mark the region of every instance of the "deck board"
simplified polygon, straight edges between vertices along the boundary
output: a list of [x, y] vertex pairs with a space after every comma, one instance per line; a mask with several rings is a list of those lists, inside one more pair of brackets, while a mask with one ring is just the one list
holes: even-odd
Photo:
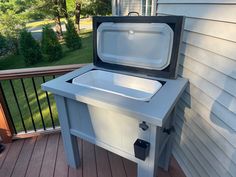
[[83, 177], [97, 177], [97, 169], [96, 165], [95, 152], [94, 145], [91, 144], [85, 141], [83, 141]]
[[35, 144], [34, 150], [33, 150], [32, 154], [27, 171], [25, 176], [28, 177], [38, 177], [40, 173], [42, 163], [44, 155], [47, 142], [48, 138], [48, 136], [39, 136], [36, 141]]
[[1, 169], [0, 170], [0, 176], [3, 177], [10, 177], [12, 173], [15, 166], [16, 162], [18, 158], [24, 143], [24, 140], [20, 141], [17, 141], [13, 142], [4, 162]]
[[124, 164], [125, 172], [126, 170], [127, 177], [136, 177], [137, 175], [137, 165], [131, 161], [126, 159], [122, 159]]
[[40, 177], [53, 177], [54, 173], [54, 169], [56, 161], [57, 150], [58, 148], [59, 134], [53, 134], [49, 135], [44, 157], [40, 174]]
[[[26, 173], [27, 167], [28, 169], [28, 164], [30, 160], [34, 147], [36, 139], [35, 136], [34, 138], [30, 138], [25, 140], [21, 151], [18, 158], [13, 172], [11, 176], [12, 177], [24, 177]], [[23, 162], [25, 163], [22, 163]]]
[[186, 177], [182, 170], [179, 170], [180, 168], [179, 164], [177, 162], [173, 157], [171, 160], [170, 166], [169, 173], [172, 177]]
[[60, 136], [59, 144], [58, 149], [56, 162], [55, 169], [54, 177], [67, 177], [68, 175], [68, 171], [69, 171], [66, 161], [66, 159], [64, 151], [62, 137]]
[[0, 155], [0, 170], [1, 168], [3, 163], [6, 157], [11, 146], [11, 144], [7, 144], [6, 146], [5, 144], [5, 149]]
[[82, 157], [83, 147], [82, 142], [79, 138], [78, 140], [78, 144], [80, 157], [80, 164], [81, 164], [79, 168], [78, 169], [70, 168], [69, 167], [69, 172], [68, 176], [71, 177], [83, 177], [83, 155]]
[[122, 158], [119, 156], [111, 152], [108, 152], [108, 154], [110, 162], [112, 174], [113, 177], [127, 177], [124, 167], [124, 165], [122, 161]]
[[[62, 138], [58, 132], [57, 134], [46, 135], [28, 139], [15, 141], [11, 144], [6, 145], [5, 151], [0, 156], [0, 177], [59, 177], [57, 176], [64, 177], [136, 177], [137, 173], [137, 165], [134, 163], [115, 154], [93, 145], [78, 138], [78, 143], [81, 163], [78, 169], [69, 168], [66, 163], [65, 155], [63, 146]], [[174, 158], [172, 158], [171, 164], [169, 172], [166, 172], [159, 168], [159, 177], [185, 177], [178, 164]]]
[[112, 177], [111, 173], [111, 169], [108, 157], [108, 155], [107, 151], [102, 148], [98, 147], [97, 145], [95, 148], [96, 159], [97, 169], [97, 171], [98, 177]]

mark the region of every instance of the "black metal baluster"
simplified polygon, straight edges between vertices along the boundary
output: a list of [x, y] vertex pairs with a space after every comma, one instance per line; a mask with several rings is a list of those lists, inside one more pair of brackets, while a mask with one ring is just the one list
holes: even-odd
[[17, 107], [19, 111], [21, 120], [25, 133], [27, 133], [27, 132], [23, 118], [23, 117], [19, 104], [16, 94], [12, 81], [13, 80], [10, 80], [10, 84], [12, 89], [15, 101], [16, 101]]
[[27, 103], [30, 113], [31, 119], [33, 126], [35, 132], [36, 130], [35, 123], [33, 117], [32, 111], [29, 103], [29, 98], [28, 98], [25, 86], [23, 79], [21, 77], [20, 81], [21, 79], [21, 83], [23, 88], [24, 93]]
[[41, 108], [40, 103], [38, 97], [38, 95], [35, 83], [34, 77], [30, 78], [32, 79], [34, 89], [36, 97], [39, 110], [41, 118], [41, 119], [43, 126], [44, 130], [46, 130], [45, 123], [43, 117]]
[[16, 130], [14, 122], [12, 118], [12, 115], [11, 115], [7, 100], [6, 99], [6, 98], [2, 85], [1, 81], [0, 83], [0, 89], [2, 93], [5, 104], [6, 102], [7, 113], [8, 111], [10, 121], [13, 127], [14, 133], [17, 134], [17, 130]]
[[[46, 90], [46, 96], [49, 109], [51, 120], [53, 128], [55, 129], [55, 126], [53, 117], [50, 103], [48, 92]], [[45, 78], [43, 75], [42, 79], [43, 77], [43, 81], [45, 84]]]

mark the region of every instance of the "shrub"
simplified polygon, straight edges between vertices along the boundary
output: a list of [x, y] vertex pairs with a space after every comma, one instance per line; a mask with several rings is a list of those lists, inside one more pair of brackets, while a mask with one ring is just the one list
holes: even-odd
[[68, 24], [67, 22], [66, 27], [67, 31], [65, 33], [65, 39], [66, 45], [68, 48], [73, 50], [81, 48], [82, 44], [81, 39], [78, 34], [75, 28], [74, 24], [72, 20], [68, 20]]
[[20, 48], [20, 52], [23, 56], [26, 64], [29, 65], [30, 65], [34, 64], [38, 62], [42, 59], [42, 55], [39, 44], [36, 41], [32, 36], [31, 33], [26, 30], [22, 30], [20, 33], [19, 42]]
[[48, 61], [54, 61], [59, 60], [62, 56], [62, 48], [58, 40], [55, 32], [51, 29], [49, 25], [45, 25], [43, 28], [42, 39], [41, 48], [42, 46], [42, 51]]
[[2, 35], [0, 33], [0, 56], [5, 55], [6, 54], [8, 49], [7, 48], [7, 43], [6, 38]]

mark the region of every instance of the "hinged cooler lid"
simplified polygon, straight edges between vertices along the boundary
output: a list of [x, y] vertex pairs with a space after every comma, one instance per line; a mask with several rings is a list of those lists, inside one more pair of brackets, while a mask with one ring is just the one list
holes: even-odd
[[161, 23], [120, 23], [104, 22], [98, 27], [97, 32], [97, 50], [99, 58], [104, 62], [111, 63], [140, 68], [152, 69], [161, 70], [165, 68], [169, 65], [171, 56], [173, 40], [173, 31], [167, 24]]
[[176, 72], [179, 50], [183, 21], [183, 17], [177, 16], [168, 16], [162, 17], [153, 16], [151, 17], [94, 17], [93, 21], [94, 33], [94, 64], [97, 66], [114, 70], [121, 70], [136, 73], [159, 77], [172, 78], [176, 78]]

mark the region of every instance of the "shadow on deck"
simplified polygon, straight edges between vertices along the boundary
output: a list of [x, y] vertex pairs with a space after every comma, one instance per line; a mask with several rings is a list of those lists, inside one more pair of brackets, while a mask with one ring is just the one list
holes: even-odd
[[[72, 169], [67, 166], [64, 153], [62, 139], [60, 133], [53, 134], [35, 137], [21, 140], [17, 140], [10, 144], [7, 144], [4, 152], [0, 156], [0, 177], [136, 177], [136, 164], [130, 161], [89, 143], [85, 141], [78, 139], [81, 157], [82, 162], [79, 169]], [[176, 160], [172, 158], [169, 172], [166, 172], [161, 169], [159, 169], [158, 177], [185, 177]]]

